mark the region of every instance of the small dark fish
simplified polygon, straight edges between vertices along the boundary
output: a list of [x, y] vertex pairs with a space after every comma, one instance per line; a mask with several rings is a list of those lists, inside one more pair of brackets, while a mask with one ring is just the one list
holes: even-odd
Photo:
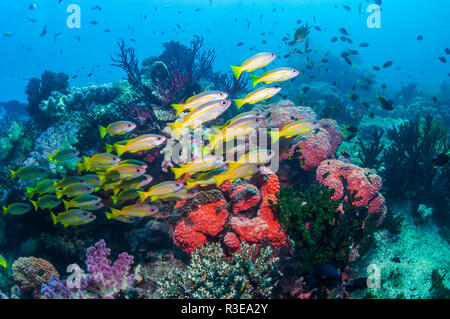
[[131, 43], [132, 42], [136, 42], [136, 40], [132, 38], [130, 38]]
[[293, 40], [287, 43], [289, 44], [287, 45], [291, 46], [295, 44], [297, 42]]
[[322, 31], [320, 27], [316, 26], [313, 27], [318, 31]]
[[302, 22], [303, 21], [299, 19], [298, 21], [297, 19], [297, 24], [301, 24]]
[[96, 21], [90, 21], [90, 24], [93, 25], [98, 25], [98, 22]]
[[34, 10], [36, 8], [36, 4], [35, 3], [31, 3], [29, 6], [29, 10]]
[[200, 10], [202, 9], [198, 8], [194, 10], [196, 11], [194, 12], [197, 12], [202, 11]]
[[365, 101], [361, 101], [361, 103], [364, 107], [368, 108], [371, 106]]
[[336, 36], [332, 38], [331, 41], [332, 42], [336, 42], [338, 39], [338, 37]]
[[348, 36], [348, 33], [346, 29], [344, 28], [340, 28], [339, 31], [341, 34]]
[[97, 5], [93, 7], [92, 6], [91, 10], [97, 10], [101, 11], [102, 10], [100, 6]]
[[380, 102], [380, 106], [384, 109], [390, 111], [392, 111], [394, 109], [393, 106], [393, 101], [391, 100], [387, 100], [385, 99], [381, 96], [377, 95], [377, 99], [378, 98]]
[[374, 118], [374, 114], [371, 112], [368, 114], [369, 118], [373, 118], [372, 119]]
[[305, 95], [310, 89], [310, 87], [304, 87], [300, 90], [302, 90]]
[[400, 263], [401, 262], [399, 258], [397, 257], [395, 257], [390, 260], [396, 263]]
[[353, 134], [357, 134], [359, 131], [357, 127], [353, 126], [344, 125], [344, 130], [345, 130]]
[[433, 102], [437, 103], [435, 102], [437, 102], [437, 97], [435, 96], [432, 97]]
[[438, 166], [442, 166], [446, 165], [449, 161], [449, 155], [448, 155], [444, 153], [440, 153], [436, 158], [432, 159], [432, 164]]
[[267, 41], [266, 40], [262, 40], [263, 45], [264, 44], [267, 44]]
[[417, 38], [418, 41], [422, 41], [423, 40], [423, 36], [421, 35], [420, 34]]
[[59, 32], [55, 34], [54, 37], [54, 41], [56, 42], [57, 37], [63, 33], [61, 32]]
[[353, 44], [353, 41], [349, 38], [347, 38], [347, 42], [351, 44]]
[[92, 73], [90, 73], [86, 76], [89, 77], [90, 77], [94, 74]]
[[349, 97], [352, 101], [356, 101], [359, 97], [358, 95], [354, 94], [350, 94]]
[[344, 158], [349, 159], [351, 157], [350, 154], [346, 153], [348, 152], [342, 151], [340, 153]]
[[45, 24], [41, 33], [40, 36], [41, 37], [45, 36], [47, 32], [47, 24]]
[[353, 67], [353, 63], [351, 59], [350, 60], [347, 56], [343, 59], [347, 62], [346, 63]]
[[449, 55], [450, 53], [450, 49], [448, 48], [447, 48], [444, 50], [447, 55]]
[[387, 87], [387, 85], [383, 83], [381, 86], [382, 89], [386, 89]]
[[237, 44], [238, 48], [239, 47], [243, 45], [244, 43], [245, 42], [240, 42], [238, 43]]
[[104, 32], [107, 33], [111, 32], [111, 30], [109, 29], [105, 29]]
[[343, 5], [343, 8], [347, 11], [351, 11], [351, 8], [347, 5]]
[[72, 76], [72, 80], [73, 79], [77, 78], [77, 75], [73, 75], [75, 76]]
[[322, 61], [320, 62], [324, 63], [328, 63], [329, 61], [329, 60], [324, 58], [320, 60]]
[[283, 58], [287, 58], [290, 57], [290, 54], [287, 54], [283, 56]]
[[358, 46], [363, 47], [368, 47], [369, 45], [369, 43], [362, 43]]
[[440, 57], [438, 58], [442, 63], [446, 63], [447, 61], [445, 57]]
[[383, 64], [382, 68], [386, 68], [392, 66], [393, 64], [393, 62], [392, 61], [388, 61]]
[[373, 66], [372, 68], [376, 71], [380, 71], [381, 69], [381, 68], [377, 66]]
[[382, 0], [374, 0], [375, 4], [380, 5], [382, 4]]

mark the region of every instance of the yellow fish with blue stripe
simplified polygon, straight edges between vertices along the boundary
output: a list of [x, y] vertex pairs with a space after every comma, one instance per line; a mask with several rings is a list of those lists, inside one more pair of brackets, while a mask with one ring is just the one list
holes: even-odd
[[253, 86], [255, 87], [258, 83], [263, 82], [267, 84], [277, 82], [285, 81], [293, 78], [299, 75], [299, 71], [295, 69], [291, 68], [282, 67], [267, 72], [261, 76], [257, 76], [253, 74], [250, 75], [252, 79]]
[[153, 134], [145, 134], [132, 139], [116, 143], [115, 142], [114, 146], [119, 157], [125, 152], [134, 153], [141, 151], [148, 150], [152, 149], [166, 142], [166, 137], [161, 135]]
[[132, 131], [136, 128], [136, 124], [132, 122], [128, 121], [118, 121], [108, 125], [106, 128], [102, 126], [99, 126], [99, 129], [102, 140], [107, 134], [111, 136], [118, 135], [122, 135]]
[[84, 225], [91, 222], [96, 219], [96, 216], [89, 212], [81, 209], [73, 209], [56, 215], [52, 212], [50, 213], [54, 226], [59, 222], [65, 227], [72, 226], [79, 226]]
[[218, 187], [226, 181], [234, 181], [240, 179], [248, 178], [254, 175], [259, 169], [257, 164], [235, 164], [231, 163], [226, 171], [218, 175], [214, 176], [215, 182]]
[[43, 167], [35, 165], [27, 165], [29, 166], [22, 167], [16, 171], [10, 170], [11, 174], [11, 179], [15, 179], [15, 178], [31, 180], [32, 179], [37, 179], [41, 178], [47, 173], [47, 169]]
[[209, 155], [194, 160], [186, 164], [182, 165], [178, 168], [172, 168], [172, 170], [175, 175], [175, 180], [186, 173], [193, 174], [198, 172], [211, 170], [219, 167], [225, 165], [224, 161], [222, 156]]
[[234, 101], [236, 104], [238, 109], [239, 109], [244, 105], [248, 103], [249, 104], [254, 104], [259, 102], [270, 98], [279, 93], [281, 89], [281, 87], [275, 86], [271, 87], [262, 87], [255, 90], [247, 94], [247, 96], [243, 99], [235, 99]]
[[309, 119], [302, 119], [290, 123], [286, 125], [279, 131], [277, 130], [268, 132], [271, 137], [272, 143], [273, 143], [282, 137], [289, 138], [302, 134], [308, 133], [314, 130], [318, 127], [318, 121]]
[[30, 199], [36, 194], [42, 195], [42, 194], [55, 192], [56, 188], [54, 184], [58, 181], [57, 180], [51, 179], [45, 179], [40, 182], [36, 184], [37, 185], [33, 188], [29, 187], [26, 188], [27, 192], [28, 195]]
[[277, 56], [277, 55], [273, 53], [264, 52], [256, 54], [243, 62], [241, 66], [231, 66], [233, 72], [237, 80], [238, 79], [239, 79], [243, 71], [250, 72], [256, 70], [256, 69], [261, 68], [267, 65], [273, 61]]
[[55, 161], [62, 161], [75, 160], [79, 154], [79, 151], [75, 149], [69, 148], [65, 149], [62, 149], [57, 151], [53, 154], [51, 154], [48, 158], [51, 163]]
[[191, 111], [204, 104], [208, 102], [227, 99], [228, 95], [227, 93], [218, 91], [206, 91], [188, 98], [184, 104], [172, 104], [172, 106], [176, 111], [176, 117], [182, 112], [186, 110], [190, 110]]
[[12, 203], [7, 207], [3, 206], [3, 214], [5, 215], [9, 213], [9, 214], [14, 215], [22, 215], [30, 211], [31, 210], [31, 206], [25, 203]]
[[148, 191], [144, 192], [139, 191], [138, 194], [139, 192], [140, 201], [143, 202], [146, 198], [150, 197], [151, 202], [152, 201], [157, 200], [159, 196], [168, 194], [169, 193], [174, 193], [178, 191], [185, 186], [183, 183], [175, 181], [166, 181], [161, 183], [160, 183], [151, 187]]

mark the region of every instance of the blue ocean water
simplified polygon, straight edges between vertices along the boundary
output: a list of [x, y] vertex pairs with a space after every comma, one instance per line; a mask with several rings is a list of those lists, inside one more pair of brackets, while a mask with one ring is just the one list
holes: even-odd
[[[368, 42], [370, 47], [359, 50], [360, 56], [357, 62], [367, 66], [380, 65], [389, 60], [395, 61], [395, 66], [402, 66], [402, 70], [396, 71], [389, 69], [379, 75], [379, 79], [398, 86], [412, 79], [426, 87], [437, 86], [448, 77], [448, 68], [437, 59], [449, 45], [450, 31], [446, 26], [450, 5], [446, 0], [439, 0], [426, 2], [417, 0], [382, 1], [381, 28], [368, 29], [366, 21], [370, 14], [365, 11], [370, 2], [354, 0], [330, 1], [325, 0], [309, 1], [305, 0], [253, 1], [212, 0], [172, 1], [61, 1], [46, 0], [36, 1], [36, 9], [30, 11], [29, 6], [33, 1], [13, 1], [0, 1], [1, 32], [13, 32], [13, 37], [0, 37], [0, 46], [2, 50], [2, 68], [0, 76], [1, 91], [0, 102], [15, 99], [25, 101], [24, 89], [27, 78], [41, 74], [46, 69], [56, 70], [72, 75], [79, 74], [78, 78], [71, 81], [71, 85], [79, 86], [89, 82], [104, 83], [121, 78], [121, 71], [109, 66], [110, 56], [116, 49], [116, 41], [120, 38], [137, 40], [133, 44], [140, 58], [158, 54], [162, 49], [162, 43], [173, 40], [188, 43], [194, 35], [201, 35], [209, 46], [215, 49], [217, 54], [215, 69], [226, 71], [229, 65], [238, 63], [251, 52], [247, 49], [255, 45], [258, 50], [271, 50], [281, 54], [289, 52], [290, 47], [286, 47], [281, 40], [285, 35], [292, 36], [297, 26], [296, 20], [319, 26], [323, 31], [312, 31], [311, 46], [337, 53], [349, 47], [347, 43], [331, 43], [330, 39], [338, 33], [339, 28], [346, 27], [355, 43]], [[65, 23], [69, 15], [66, 10], [70, 4], [78, 4], [81, 9], [81, 29], [69, 29]], [[40, 38], [44, 25], [47, 25], [47, 34]], [[341, 5], [350, 5], [351, 11], [344, 10]], [[418, 34], [424, 36], [424, 41], [417, 41]], [[244, 42], [244, 46], [236, 47], [237, 42]], [[98, 4], [102, 10], [91, 10]], [[93, 74], [91, 78], [85, 78], [92, 70]], [[53, 35], [62, 32], [55, 40]], [[27, 18], [34, 18], [37, 22], [32, 22]], [[104, 29], [110, 29], [111, 33], [105, 33]], [[357, 10], [361, 3], [361, 13]], [[98, 21], [93, 26], [90, 21]], [[262, 43], [263, 38], [268, 44]]]
[[[4, 214], [0, 214], [0, 298], [362, 298], [395, 299], [450, 298], [450, 215], [450, 55], [449, 0], [385, 0], [0, 0], [0, 202]], [[280, 134], [269, 134], [277, 169], [272, 173], [260, 158], [249, 164], [221, 162], [228, 155], [211, 146], [237, 117], [246, 115], [249, 132], [264, 127]], [[254, 102], [247, 101], [259, 86], [249, 78], [285, 66], [293, 77], [262, 81], [278, 90]], [[237, 76], [229, 66], [241, 66], [245, 60], [263, 51], [277, 54], [276, 59]], [[199, 142], [185, 119], [211, 104], [220, 109], [197, 127], [206, 138]], [[212, 152], [219, 160], [196, 171], [197, 162], [176, 148], [183, 143], [204, 156]], [[199, 96], [211, 98], [207, 103], [189, 104]], [[71, 275], [84, 279], [85, 286], [78, 286]], [[236, 171], [244, 166], [248, 170], [238, 177]], [[103, 279], [96, 283], [91, 279], [99, 274]], [[235, 99], [246, 100], [242, 109]], [[217, 269], [225, 270], [215, 277]]]

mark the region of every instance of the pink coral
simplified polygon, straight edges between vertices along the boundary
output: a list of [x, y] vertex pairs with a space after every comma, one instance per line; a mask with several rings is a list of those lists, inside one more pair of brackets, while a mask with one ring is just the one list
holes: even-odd
[[230, 190], [230, 197], [232, 204], [232, 210], [235, 215], [241, 212], [247, 211], [259, 205], [261, 201], [261, 195], [257, 187], [251, 184], [250, 184], [241, 181], [233, 184]]
[[323, 119], [319, 122], [321, 127], [325, 129], [329, 134], [330, 135], [331, 153], [331, 158], [334, 159], [335, 157], [336, 152], [343, 140], [343, 134], [339, 127], [337, 122], [335, 120], [329, 119]]
[[382, 181], [380, 177], [371, 170], [366, 168], [361, 168], [355, 165], [346, 163], [338, 160], [325, 160], [318, 166], [316, 173], [316, 180], [320, 183], [334, 189], [335, 193], [332, 198], [335, 199], [342, 199], [344, 195], [345, 190], [352, 192], [356, 190], [358, 192], [356, 196], [362, 198], [354, 202], [358, 206], [364, 206], [368, 205], [370, 213], [378, 212], [382, 211], [382, 218], [386, 213], [386, 207], [384, 198], [379, 192], [382, 186]]

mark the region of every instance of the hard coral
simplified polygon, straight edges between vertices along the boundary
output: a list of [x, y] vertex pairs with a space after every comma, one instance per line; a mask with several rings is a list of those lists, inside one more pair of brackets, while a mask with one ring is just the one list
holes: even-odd
[[51, 277], [59, 278], [59, 274], [52, 264], [47, 261], [43, 259], [32, 257], [21, 257], [14, 262], [12, 266], [13, 272], [13, 277], [20, 289], [21, 293], [27, 293], [32, 292], [34, 298], [39, 298], [41, 285], [48, 282]]
[[352, 164], [348, 164], [338, 160], [326, 160], [321, 163], [316, 172], [316, 180], [323, 185], [327, 186], [335, 190], [335, 192], [332, 198], [334, 200], [343, 198], [347, 190], [351, 192], [358, 191], [356, 196], [361, 198], [355, 201], [355, 206], [369, 206], [369, 213], [382, 212], [382, 215], [385, 215], [387, 210], [384, 198], [379, 192], [382, 185], [382, 181], [380, 177], [371, 170], [366, 168], [361, 168]]

